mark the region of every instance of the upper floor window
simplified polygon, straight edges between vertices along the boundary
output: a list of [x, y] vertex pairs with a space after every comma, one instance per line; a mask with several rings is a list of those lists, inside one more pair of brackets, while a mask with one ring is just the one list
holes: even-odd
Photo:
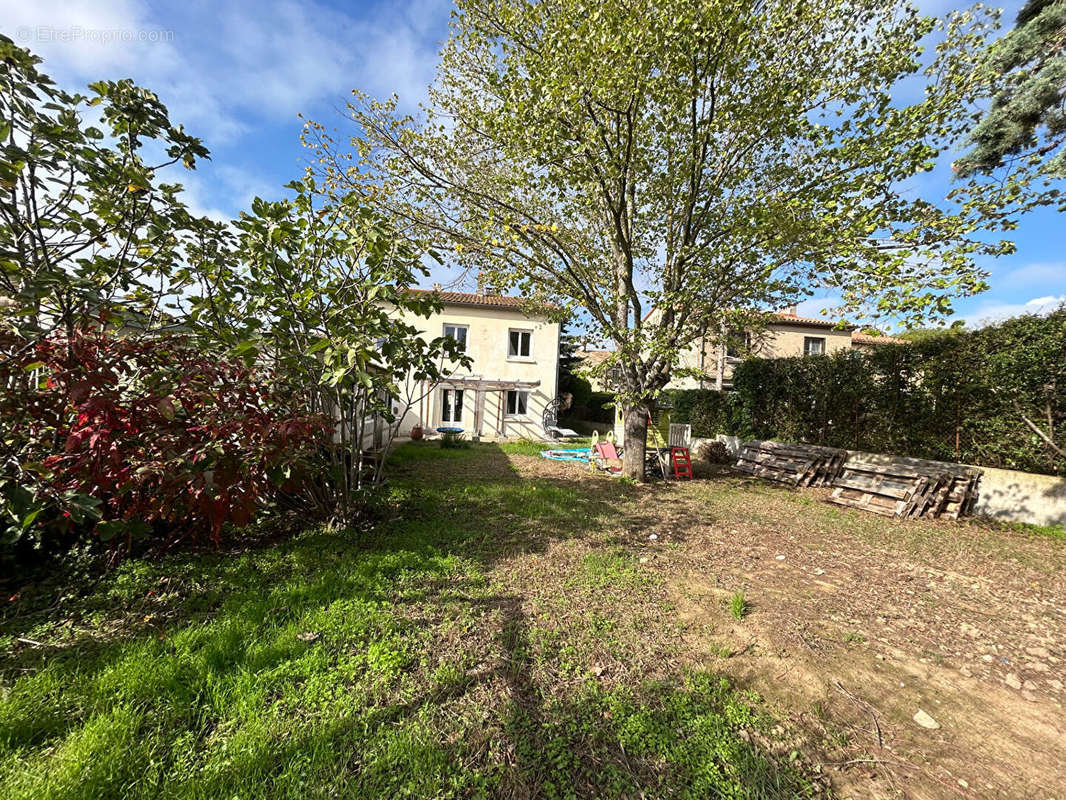
[[443, 329], [443, 336], [453, 338], [458, 344], [459, 351], [465, 353], [467, 350], [468, 326], [462, 325], [451, 324], [445, 323]]
[[508, 358], [531, 358], [532, 348], [531, 350], [532, 331], [524, 330], [510, 329], [508, 335]]
[[825, 353], [825, 345], [826, 341], [824, 337], [804, 337], [804, 355], [819, 355]]

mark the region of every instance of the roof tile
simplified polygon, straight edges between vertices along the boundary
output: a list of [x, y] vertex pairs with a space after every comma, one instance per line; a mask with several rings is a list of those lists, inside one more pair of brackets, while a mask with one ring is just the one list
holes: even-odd
[[529, 301], [521, 297], [493, 294], [482, 294], [440, 290], [412, 289], [406, 290], [412, 294], [425, 295], [438, 295], [441, 302], [445, 304], [518, 309], [528, 306]]

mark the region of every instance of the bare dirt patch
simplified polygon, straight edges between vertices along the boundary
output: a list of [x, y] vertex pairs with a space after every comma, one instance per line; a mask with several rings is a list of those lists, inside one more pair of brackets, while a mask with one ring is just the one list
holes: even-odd
[[[625, 487], [572, 466], [516, 455], [510, 461], [525, 479], [578, 481], [615, 509], [611, 529], [663, 583], [671, 618], [656, 634], [671, 638], [675, 664], [706, 663], [771, 700], [800, 747], [828, 773], [840, 796], [882, 798], [1066, 798], [1066, 546], [1061, 541], [976, 523], [901, 522], [828, 506], [818, 490], [793, 491], [723, 473], [691, 483]], [[750, 606], [742, 620], [731, 617], [728, 601], [740, 590]]]

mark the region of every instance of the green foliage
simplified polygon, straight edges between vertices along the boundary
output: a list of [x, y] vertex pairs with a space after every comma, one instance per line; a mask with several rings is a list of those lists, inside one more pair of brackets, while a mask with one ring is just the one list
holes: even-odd
[[574, 336], [566, 334], [564, 326], [560, 336], [558, 371], [558, 390], [560, 394], [567, 393], [572, 394], [572, 406], [585, 406], [591, 388], [588, 381], [580, 376], [577, 371], [581, 364], [581, 359], [578, 353], [579, 342]]
[[[31, 339], [58, 327], [69, 332], [86, 320], [101, 321], [109, 316], [126, 325], [141, 327], [159, 324], [164, 295], [179, 295], [185, 285], [177, 265], [194, 257], [199, 242], [212, 223], [193, 217], [179, 199], [180, 185], [163, 181], [171, 166], [193, 169], [198, 159], [209, 157], [204, 145], [170, 120], [166, 108], [155, 94], [126, 80], [93, 82], [88, 95], [63, 91], [39, 70], [40, 59], [0, 34], [0, 292], [10, 304], [2, 308], [6, 325]], [[86, 122], [86, 114], [100, 118], [102, 129]], [[147, 154], [155, 154], [156, 162], [146, 161]]]
[[696, 437], [710, 437], [733, 430], [736, 426], [733, 421], [734, 417], [735, 395], [710, 389], [695, 389], [693, 390], [669, 390], [663, 394], [672, 406], [671, 421], [681, 423], [688, 422], [692, 427], [692, 435]]
[[1066, 141], [1066, 114], [1063, 109], [1063, 97], [1066, 90], [1066, 4], [1060, 0], [1027, 0], [1017, 16], [1015, 28], [990, 48], [992, 67], [1001, 76], [991, 105], [971, 134], [972, 150], [956, 164], [962, 174], [974, 172], [992, 173], [1005, 164], [1032, 162], [1042, 165], [1042, 173], [1054, 177], [1066, 177], [1066, 152], [1061, 148]]
[[743, 619], [747, 614], [749, 607], [744, 592], [738, 590], [730, 597], [729, 608], [731, 616], [738, 621]]
[[[293, 198], [275, 203], [257, 198], [233, 225], [193, 217], [179, 200], [181, 185], [163, 182], [170, 167], [190, 169], [209, 152], [170, 118], [156, 95], [127, 81], [91, 83], [89, 96], [64, 92], [39, 70], [40, 59], [0, 35], [0, 297], [0, 324], [15, 340], [3, 342], [3, 364], [16, 363], [44, 341], [64, 341], [70, 356], [76, 330], [117, 329], [123, 341], [157, 341], [179, 328], [193, 350], [249, 371], [248, 390], [259, 395], [283, 431], [287, 419], [319, 418], [335, 423], [332, 437], [318, 452], [321, 477], [288, 499], [302, 511], [350, 523], [365, 509], [367, 487], [381, 482], [384, 457], [364, 458], [366, 451], [386, 451], [399, 414], [426, 393], [446, 367], [468, 363], [443, 336], [425, 342], [411, 320], [439, 309], [433, 298], [406, 291], [428, 271], [421, 259], [437, 256], [431, 249], [414, 245], [355, 195], [340, 197], [311, 180], [289, 184]], [[25, 456], [14, 435], [0, 452], [0, 539], [16, 538], [40, 511], [40, 497], [25, 500]], [[266, 477], [251, 458], [238, 460], [242, 477], [284, 482], [286, 466], [274, 464]], [[142, 413], [130, 424], [149, 441], [165, 440], [162, 424], [155, 431]], [[190, 380], [180, 364], [163, 364], [159, 385]], [[113, 468], [138, 470], [114, 449]], [[106, 519], [100, 535], [117, 536], [118, 522]], [[122, 396], [116, 414], [146, 397]], [[107, 449], [106, 431], [90, 437], [95, 448]], [[157, 417], [172, 422], [174, 409], [167, 400]], [[199, 469], [222, 477], [207, 455]], [[96, 504], [109, 501], [109, 489], [95, 490]], [[74, 514], [83, 498], [76, 493], [68, 504]], [[100, 129], [85, 122], [90, 113], [102, 119]], [[75, 486], [76, 481], [59, 473], [55, 480]], [[106, 371], [99, 380], [113, 384], [117, 379]], [[240, 505], [248, 508], [255, 502], [247, 493]], [[59, 387], [45, 387], [63, 403]], [[57, 433], [50, 445], [55, 450], [63, 438]], [[127, 532], [146, 520], [132, 519]]]
[[1066, 420], [1066, 308], [1047, 316], [1025, 316], [973, 331], [950, 330], [938, 335], [926, 335], [905, 346], [882, 345], [867, 353], [848, 349], [831, 355], [780, 359], [747, 359], [734, 371], [734, 392], [724, 395], [700, 391], [672, 393], [676, 421], [691, 421], [696, 437], [728, 432], [746, 438], [769, 438], [1055, 474], [1066, 474], [1061, 432]]
[[[970, 122], [967, 105], [984, 88], [975, 66], [990, 26], [985, 10], [958, 12], [941, 23], [893, 0], [874, 0], [858, 7], [846, 0], [818, 0], [800, 5], [781, 0], [751, 6], [722, 0], [643, 0], [626, 4], [571, 0], [549, 3], [459, 0], [428, 105], [418, 118], [396, 114], [396, 101], [376, 102], [360, 94], [349, 108], [356, 133], [347, 152], [326, 126], [310, 122], [304, 133], [325, 184], [366, 197], [428, 241], [443, 242], [460, 267], [478, 270], [499, 286], [576, 311], [595, 339], [614, 343], [620, 404], [633, 412], [624, 470], [635, 478], [643, 473], [643, 410], [668, 383], [680, 353], [709, 328], [715, 329], [732, 314], [784, 305], [827, 285], [841, 294], [846, 305], [916, 320], [950, 311], [951, 298], [986, 288], [973, 255], [1006, 252], [1011, 246], [976, 235], [987, 221], [978, 209], [916, 196], [900, 189], [934, 165]], [[923, 98], [909, 106], [897, 103], [901, 83], [925, 82]], [[922, 54], [934, 33], [940, 40], [926, 70]]]
[[[428, 272], [421, 259], [427, 253], [413, 246], [354, 195], [338, 198], [309, 179], [288, 184], [295, 195], [291, 200], [269, 202], [256, 197], [249, 213], [242, 213], [238, 222], [240, 262], [228, 258], [202, 264], [196, 276], [203, 292], [191, 302], [190, 322], [204, 335], [222, 342], [249, 362], [269, 358], [275, 379], [296, 390], [308, 412], [330, 416], [338, 422], [333, 442], [324, 452], [332, 480], [304, 499], [319, 513], [347, 523], [363, 512], [362, 493], [382, 480], [384, 459], [363, 462], [363, 450], [388, 444], [403, 413], [430, 389], [449, 364], [469, 364], [453, 338], [440, 336], [426, 342], [410, 319], [427, 316], [440, 308], [434, 297], [406, 290]], [[375, 420], [385, 428], [379, 445], [371, 437]]]
[[440, 446], [444, 449], [464, 449], [470, 447], [471, 442], [465, 438], [464, 434], [453, 432], [446, 432], [441, 435]]

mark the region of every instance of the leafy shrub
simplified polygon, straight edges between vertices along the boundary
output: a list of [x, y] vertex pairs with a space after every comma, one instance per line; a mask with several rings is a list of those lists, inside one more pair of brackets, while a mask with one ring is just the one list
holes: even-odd
[[712, 464], [727, 464], [732, 462], [732, 457], [728, 449], [724, 443], [719, 441], [702, 442], [696, 452], [697, 458]]
[[973, 331], [952, 330], [924, 337], [905, 346], [885, 345], [868, 352], [845, 350], [830, 355], [772, 359], [747, 359], [735, 368], [732, 393], [700, 390], [670, 392], [674, 421], [691, 423], [693, 436], [707, 437], [724, 432], [746, 438], [771, 438], [1053, 474], [1066, 474], [1066, 460], [1046, 438], [1063, 442], [1059, 433], [1066, 424], [1066, 309], [1045, 317], [1025, 316]]
[[134, 538], [152, 534], [178, 539], [219, 538], [223, 524], [247, 525], [259, 506], [311, 476], [315, 452], [326, 439], [325, 419], [295, 415], [284, 394], [247, 366], [214, 357], [180, 337], [122, 338], [103, 331], [82, 331], [70, 339], [50, 337], [28, 348], [18, 340], [9, 340], [0, 373], [0, 424], [5, 432], [3, 489], [8, 519], [6, 544], [28, 543], [54, 550], [89, 535], [106, 542], [120, 537], [128, 545]]

